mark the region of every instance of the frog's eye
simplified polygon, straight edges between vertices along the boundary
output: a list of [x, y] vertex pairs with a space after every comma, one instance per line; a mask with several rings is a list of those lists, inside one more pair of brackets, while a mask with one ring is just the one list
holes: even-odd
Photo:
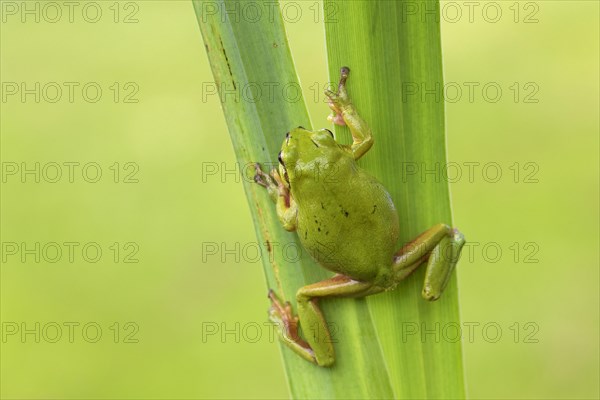
[[325, 131], [327, 131], [330, 135], [333, 139], [334, 137], [333, 132], [328, 129], [325, 129]]

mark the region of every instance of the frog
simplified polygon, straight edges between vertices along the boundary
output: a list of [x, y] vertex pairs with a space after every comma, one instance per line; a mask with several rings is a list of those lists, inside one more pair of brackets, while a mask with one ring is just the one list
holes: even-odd
[[336, 92], [325, 90], [329, 106], [333, 112], [327, 119], [335, 124], [348, 127], [352, 138], [352, 145], [340, 144], [328, 128], [312, 131], [299, 126], [286, 133], [278, 157], [279, 165], [268, 173], [256, 162], [254, 181], [265, 188], [275, 206], [277, 216], [286, 231], [297, 232], [301, 245], [321, 266], [335, 273], [331, 278], [299, 288], [296, 294], [297, 314], [294, 314], [290, 302], [282, 302], [271, 288], [268, 295], [270, 301], [269, 318], [277, 328], [278, 336], [284, 344], [304, 359], [321, 367], [331, 367], [335, 362], [335, 351], [326, 319], [318, 302], [328, 298], [360, 298], [395, 289], [397, 285], [423, 264], [426, 268], [421, 297], [432, 302], [438, 299], [446, 287], [458, 261], [465, 239], [459, 230], [442, 223], [433, 226], [399, 249], [396, 248], [400, 233], [398, 213], [391, 196], [380, 182], [356, 163], [374, 144], [372, 132], [351, 101], [347, 88], [350, 69], [342, 66]]

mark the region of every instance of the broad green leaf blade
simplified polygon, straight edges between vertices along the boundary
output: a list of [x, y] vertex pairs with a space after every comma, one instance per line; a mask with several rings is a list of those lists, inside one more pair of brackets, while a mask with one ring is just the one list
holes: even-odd
[[[302, 97], [292, 101], [283, 97], [284, 91], [275, 90], [272, 97], [263, 96], [255, 101], [249, 101], [247, 96], [235, 96], [256, 87], [264, 88], [274, 85], [293, 85], [299, 87], [287, 42], [281, 17], [277, 10], [273, 19], [264, 18], [258, 21], [230, 20], [228, 14], [216, 12], [214, 8], [225, 9], [223, 2], [198, 2], [193, 3], [215, 80], [219, 88], [223, 109], [238, 162], [243, 166], [256, 161], [277, 165], [277, 156], [286, 131], [300, 125], [310, 128], [309, 118]], [[393, 393], [381, 350], [365, 299], [341, 299], [321, 302], [332, 331], [338, 358], [334, 367], [327, 369], [310, 364], [282, 346], [282, 353], [293, 398], [393, 398]], [[300, 261], [292, 263], [284, 258], [282, 248], [291, 244], [301, 250], [295, 234], [284, 231], [276, 217], [274, 207], [263, 188], [246, 179], [244, 186], [259, 243], [270, 243], [264, 247], [271, 255], [265, 259], [264, 268], [268, 287], [276, 290], [279, 296], [295, 304], [295, 292], [300, 287], [326, 278], [332, 275], [316, 264], [303, 251]], [[263, 7], [263, 15], [269, 15], [273, 2], [255, 3]], [[266, 288], [257, 288], [256, 296], [264, 296], [267, 309]]]
[[[443, 178], [446, 165], [444, 107], [440, 92], [443, 84], [439, 16], [439, 3], [435, 1], [355, 1], [325, 0], [324, 8], [326, 36], [330, 81], [338, 80], [340, 66], [350, 66], [349, 93], [359, 111], [372, 128], [375, 143], [370, 152], [361, 159], [361, 165], [378, 178], [390, 192], [400, 215], [401, 233], [399, 246], [413, 239], [421, 232], [439, 222], [452, 224], [448, 184]], [[465, 396], [463, 374], [461, 342], [457, 334], [460, 330], [460, 323], [455, 275], [441, 298], [437, 302], [429, 303], [420, 298], [425, 269], [421, 268], [392, 292], [370, 297], [368, 303], [396, 398], [461, 398]], [[347, 128], [336, 127], [337, 138], [350, 138]]]

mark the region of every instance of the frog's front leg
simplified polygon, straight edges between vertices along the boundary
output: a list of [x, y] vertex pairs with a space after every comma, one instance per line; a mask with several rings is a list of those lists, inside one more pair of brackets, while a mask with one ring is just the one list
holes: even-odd
[[253, 180], [260, 185], [266, 188], [271, 198], [276, 205], [276, 212], [284, 228], [288, 231], [292, 231], [296, 230], [297, 224], [297, 205], [288, 187], [282, 179], [278, 171], [274, 168], [271, 172], [270, 175], [263, 172], [259, 163], [255, 163], [255, 167], [256, 173]]
[[329, 99], [328, 105], [335, 113], [327, 118], [338, 125], [348, 125], [353, 139], [353, 143], [350, 148], [355, 159], [359, 159], [363, 155], [370, 149], [373, 144], [373, 140], [370, 128], [358, 113], [355, 107], [351, 102], [346, 89], [346, 81], [349, 75], [350, 71], [348, 67], [341, 67], [341, 76], [338, 87], [338, 92], [335, 93], [329, 90], [325, 90], [325, 94]]
[[[282, 305], [271, 290], [269, 294], [272, 304], [269, 314], [271, 319], [279, 328], [279, 335], [283, 342], [295, 352], [307, 360], [324, 367], [330, 366], [335, 362], [334, 350], [328, 325], [318, 305], [318, 299], [328, 297], [361, 297], [380, 292], [384, 289], [370, 283], [357, 281], [343, 275], [336, 275], [329, 279], [300, 288], [297, 293], [298, 318], [294, 316], [289, 303]], [[298, 331], [298, 321], [302, 327], [306, 340], [300, 337]]]
[[437, 300], [445, 288], [450, 278], [452, 272], [459, 258], [461, 249], [465, 242], [464, 236], [456, 229], [452, 229], [444, 224], [438, 224], [421, 234], [411, 242], [406, 245], [395, 255], [392, 267], [395, 284], [405, 278], [424, 262], [427, 261], [425, 279], [422, 292], [422, 296], [427, 300]]

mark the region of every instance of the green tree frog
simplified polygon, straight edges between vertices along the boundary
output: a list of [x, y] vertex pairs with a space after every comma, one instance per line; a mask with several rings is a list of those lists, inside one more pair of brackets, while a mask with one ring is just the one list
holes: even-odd
[[[396, 247], [399, 234], [399, 219], [390, 195], [380, 183], [357, 165], [357, 160], [374, 145], [371, 131], [350, 100], [345, 86], [350, 69], [343, 66], [337, 93], [327, 90], [328, 103], [334, 114], [328, 118], [336, 124], [348, 126], [354, 142], [350, 145], [338, 144], [330, 130], [309, 131], [299, 126], [286, 134], [279, 155], [279, 168], [266, 175], [256, 163], [255, 182], [265, 187], [276, 206], [277, 214], [286, 231], [296, 231], [303, 246], [324, 267], [336, 273], [332, 278], [300, 288], [296, 293], [298, 315], [294, 316], [290, 302], [283, 304], [271, 289], [269, 293], [271, 304], [268, 317], [277, 325], [280, 339], [300, 356], [320, 366], [331, 366], [335, 359], [333, 346], [325, 318], [318, 304], [318, 300], [330, 297], [362, 297], [393, 289], [421, 264], [427, 264], [422, 294], [426, 300], [437, 300], [444, 289], [458, 260], [465, 239], [459, 231], [444, 224], [435, 225], [396, 252]], [[303, 327], [305, 339], [300, 336], [298, 324]]]

